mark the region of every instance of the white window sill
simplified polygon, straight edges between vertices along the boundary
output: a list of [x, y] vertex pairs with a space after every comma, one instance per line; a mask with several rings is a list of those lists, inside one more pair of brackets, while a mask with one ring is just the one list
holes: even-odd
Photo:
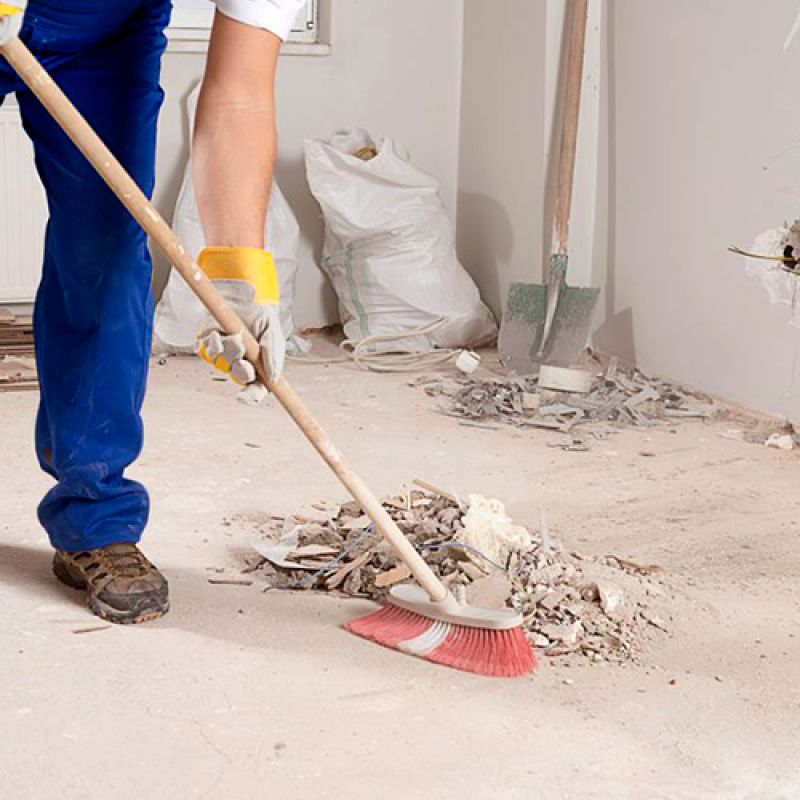
[[[209, 33], [208, 29], [196, 29], [182, 28], [167, 31], [168, 41], [167, 53], [195, 53], [206, 54], [208, 49]], [[331, 55], [333, 49], [329, 43], [288, 41], [282, 45], [281, 54], [287, 56], [305, 56], [322, 57]]]

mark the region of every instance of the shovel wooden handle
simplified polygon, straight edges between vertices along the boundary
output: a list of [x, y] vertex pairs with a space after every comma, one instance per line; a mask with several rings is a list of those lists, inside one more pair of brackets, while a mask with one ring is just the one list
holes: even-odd
[[563, 123], [558, 171], [557, 202], [555, 221], [555, 254], [567, 255], [570, 219], [573, 195], [582, 86], [588, 13], [588, 0], [574, 0], [573, 3], [566, 80], [566, 88], [563, 111]]
[[261, 378], [324, 460], [393, 548], [434, 602], [440, 602], [448, 597], [448, 591], [404, 535], [365, 483], [345, 462], [340, 452], [284, 377], [271, 383], [262, 362], [259, 345], [238, 316], [199, 267], [163, 218], [118, 161], [23, 43], [16, 38], [0, 48], [0, 52], [63, 129], [133, 216], [156, 243], [226, 333], [243, 335], [247, 355]]

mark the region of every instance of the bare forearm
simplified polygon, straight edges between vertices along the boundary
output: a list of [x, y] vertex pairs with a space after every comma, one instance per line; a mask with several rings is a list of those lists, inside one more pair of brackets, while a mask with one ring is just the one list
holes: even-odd
[[193, 152], [193, 172], [199, 213], [208, 246], [263, 248], [265, 223], [277, 146], [274, 94], [274, 79], [280, 40], [271, 33], [244, 25], [217, 13], [202, 90], [200, 95], [195, 126]]

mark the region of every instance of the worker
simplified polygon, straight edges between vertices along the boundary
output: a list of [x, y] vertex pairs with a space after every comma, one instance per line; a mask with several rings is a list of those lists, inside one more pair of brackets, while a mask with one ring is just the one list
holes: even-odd
[[[143, 231], [6, 62], [0, 58], [0, 98], [15, 92], [23, 125], [33, 144], [37, 170], [46, 191], [50, 216], [45, 234], [44, 263], [34, 311], [35, 349], [41, 396], [34, 432], [38, 463], [56, 481], [38, 507], [38, 517], [54, 549], [53, 573], [66, 585], [85, 590], [91, 612], [113, 623], [139, 623], [162, 616], [169, 608], [168, 581], [137, 547], [149, 517], [147, 489], [124, 474], [143, 448], [143, 427], [141, 418], [152, 335], [151, 263]], [[264, 228], [276, 151], [274, 81], [279, 49], [306, 0], [218, 0], [194, 133], [194, 175], [199, 210], [208, 246], [198, 261], [244, 319], [261, 344], [264, 364], [274, 380], [281, 374], [286, 349], [277, 315], [278, 291], [273, 260], [264, 250]], [[171, 5], [168, 0], [0, 0], [0, 46], [18, 36], [32, 51], [149, 197], [153, 189], [157, 117], [164, 96], [158, 81]], [[256, 385], [254, 368], [244, 360], [241, 339], [221, 335], [210, 321], [199, 338], [201, 355], [242, 383], [255, 401], [266, 390]]]

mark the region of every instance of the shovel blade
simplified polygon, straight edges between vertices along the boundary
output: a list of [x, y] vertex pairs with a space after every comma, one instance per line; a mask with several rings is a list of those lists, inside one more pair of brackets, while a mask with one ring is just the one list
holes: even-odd
[[549, 337], [541, 354], [547, 311], [548, 286], [516, 283], [510, 286], [506, 311], [503, 318], [499, 339], [499, 348], [501, 363], [511, 373], [522, 376], [537, 374], [542, 364], [570, 367], [586, 347], [591, 331], [592, 322], [601, 290], [594, 288], [565, 287], [561, 293]]

